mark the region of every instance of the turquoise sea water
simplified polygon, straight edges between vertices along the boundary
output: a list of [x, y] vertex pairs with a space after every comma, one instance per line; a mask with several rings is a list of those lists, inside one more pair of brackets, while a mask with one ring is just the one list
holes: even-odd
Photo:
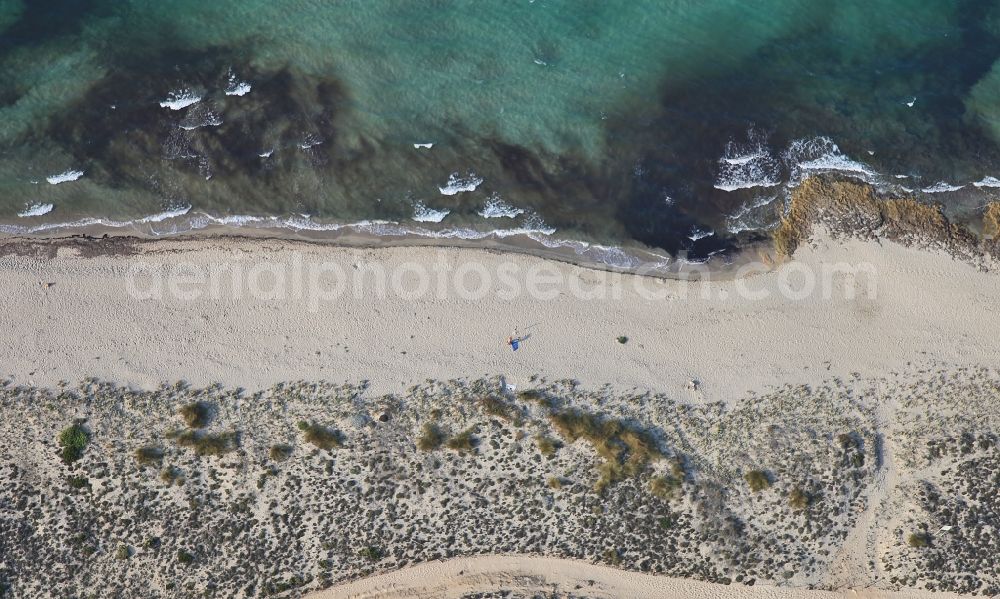
[[135, 223], [154, 231], [177, 231], [216, 223], [320, 229], [364, 221], [369, 232], [472, 237], [497, 229], [528, 234], [542, 240], [577, 239], [706, 254], [731, 247], [773, 224], [789, 186], [812, 173], [837, 170], [887, 187], [902, 187], [966, 213], [995, 195], [1000, 161], [1000, 2], [973, 0], [764, 0], [753, 2], [730, 0], [198, 0], [0, 0], [0, 231], [37, 233], [57, 223]]

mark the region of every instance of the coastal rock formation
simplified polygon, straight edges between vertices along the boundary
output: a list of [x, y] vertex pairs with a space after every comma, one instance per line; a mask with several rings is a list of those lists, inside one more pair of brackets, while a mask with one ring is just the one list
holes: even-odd
[[[814, 226], [822, 226], [836, 236], [843, 237], [849, 236], [864, 239], [886, 239], [909, 246], [942, 249], [961, 259], [982, 265], [989, 257], [997, 256], [997, 246], [992, 240], [979, 238], [963, 226], [950, 222], [939, 206], [920, 202], [912, 198], [881, 197], [872, 185], [854, 181], [822, 176], [807, 178], [793, 191], [788, 211], [773, 234], [774, 246], [779, 255], [787, 257], [808, 237]], [[988, 227], [997, 212], [988, 210], [984, 220]]]

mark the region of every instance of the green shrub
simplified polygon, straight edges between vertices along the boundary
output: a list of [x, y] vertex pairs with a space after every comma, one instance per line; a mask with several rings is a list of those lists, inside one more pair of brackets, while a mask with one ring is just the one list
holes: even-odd
[[238, 433], [234, 431], [215, 433], [205, 433], [201, 431], [186, 431], [177, 435], [176, 440], [177, 446], [193, 449], [198, 456], [220, 456], [234, 451], [239, 445]]
[[603, 557], [606, 562], [612, 565], [617, 566], [621, 564], [621, 553], [618, 549], [609, 548], [603, 553]]
[[475, 452], [478, 441], [474, 436], [474, 428], [470, 428], [454, 436], [447, 441], [447, 447], [460, 453], [464, 453]]
[[918, 533], [911, 533], [908, 537], [907, 542], [909, 546], [916, 548], [923, 548], [928, 547], [931, 543], [931, 538], [929, 534], [925, 532]]
[[269, 452], [269, 456], [272, 461], [280, 462], [288, 459], [292, 454], [293, 450], [292, 446], [285, 444], [275, 444], [270, 447]]
[[177, 559], [179, 563], [186, 565], [192, 564], [195, 560], [195, 556], [192, 554], [180, 548], [177, 552]]
[[129, 546], [122, 544], [117, 548], [116, 555], [117, 560], [126, 560], [130, 558], [132, 554], [132, 552]]
[[423, 426], [421, 435], [417, 442], [417, 447], [422, 451], [432, 451], [438, 449], [444, 443], [445, 437], [444, 433], [437, 424], [430, 422], [426, 422]]
[[369, 560], [373, 562], [378, 561], [383, 558], [383, 552], [379, 549], [375, 547], [369, 546], [365, 547], [358, 551], [358, 555]]
[[800, 488], [793, 488], [788, 497], [789, 505], [796, 510], [802, 510], [808, 507], [812, 500], [809, 494]]
[[164, 450], [158, 446], [150, 445], [148, 446], [144, 446], [136, 449], [134, 455], [135, 459], [140, 466], [159, 466], [162, 462], [164, 455]]
[[766, 473], [760, 470], [753, 470], [744, 474], [744, 478], [752, 491], [755, 493], [766, 489], [770, 487], [771, 483]]
[[64, 463], [68, 465], [73, 463], [81, 458], [90, 439], [90, 435], [88, 431], [79, 424], [73, 424], [62, 431], [59, 436], [58, 441], [61, 451], [60, 455]]
[[184, 405], [179, 411], [180, 415], [189, 428], [206, 428], [211, 422], [214, 411], [214, 406], [208, 402], [197, 401]]
[[622, 344], [626, 344], [629, 340], [630, 339], [626, 336], [618, 336], [616, 339], [618, 343]]
[[71, 488], [78, 489], [89, 488], [90, 486], [89, 480], [87, 478], [80, 476], [72, 476], [74, 477], [69, 477], [67, 481]]
[[343, 446], [343, 438], [341, 434], [338, 430], [328, 428], [317, 423], [307, 423], [304, 429], [302, 428], [304, 435], [304, 440], [309, 443], [320, 449], [327, 450], [337, 449]]
[[553, 476], [548, 478], [547, 484], [550, 488], [554, 490], [558, 490], [562, 488], [563, 482], [560, 477]]

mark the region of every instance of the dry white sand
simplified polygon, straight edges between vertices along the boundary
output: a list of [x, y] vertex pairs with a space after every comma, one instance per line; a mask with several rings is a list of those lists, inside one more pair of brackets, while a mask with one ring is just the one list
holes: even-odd
[[[622, 276], [608, 283], [604, 273], [525, 256], [500, 255], [483, 251], [412, 248], [365, 250], [272, 241], [213, 240], [148, 244], [139, 256], [82, 258], [65, 249], [55, 258], [0, 257], [0, 331], [0, 375], [42, 385], [94, 376], [146, 387], [183, 378], [197, 385], [218, 382], [253, 389], [290, 379], [371, 380], [374, 392], [391, 392], [424, 380], [504, 374], [509, 382], [524, 386], [532, 375], [577, 379], [587, 386], [609, 385], [675, 392], [693, 378], [702, 383], [689, 400], [729, 400], [745, 392], [783, 383], [808, 383], [856, 372], [872, 376], [907, 368], [907, 363], [994, 364], [1000, 327], [995, 298], [1000, 297], [1000, 277], [935, 253], [858, 241], [843, 243], [820, 238], [816, 246], [800, 249], [790, 269], [812, 271], [819, 281], [830, 264], [870, 264], [875, 274], [875, 291], [848, 298], [838, 276], [829, 298], [818, 289], [801, 300], [790, 300], [779, 291], [783, 281], [796, 281], [785, 269], [740, 280], [699, 285]], [[463, 299], [450, 292], [438, 298], [435, 289], [415, 299], [389, 292], [382, 298], [369, 286], [357, 297], [350, 289], [336, 300], [318, 302], [319, 311], [310, 310], [313, 296], [288, 291], [284, 297], [231, 296], [223, 289], [213, 297], [209, 286], [174, 280], [179, 291], [203, 290], [200, 299], [174, 298], [165, 287], [162, 299], [137, 299], [133, 288], [147, 289], [152, 279], [133, 280], [136, 265], [163, 267], [185, 263], [188, 273], [209, 271], [228, 282], [234, 267], [306, 272], [326, 261], [353, 274], [371, 266], [398, 273], [436, 264], [453, 279], [456, 271], [510, 269], [523, 292], [510, 299], [491, 294], [481, 299]], [[522, 288], [530, 268], [563, 278], [562, 284], [540, 286], [555, 298], [534, 297]], [[514, 329], [529, 337], [515, 353], [504, 343]], [[573, 290], [582, 287], [607, 299], [580, 299]], [[764, 300], [741, 297], [741, 288], [769, 295]], [[645, 300], [637, 285], [666, 297]], [[272, 290], [263, 274], [259, 289]], [[629, 336], [627, 345], [615, 342], [618, 335]]]
[[891, 592], [870, 590], [853, 590], [834, 592], [767, 586], [722, 585], [618, 570], [610, 567], [563, 559], [519, 556], [480, 556], [427, 563], [364, 579], [308, 595], [308, 599], [449, 599], [504, 589], [526, 594], [551, 592], [555, 590], [596, 599], [743, 599], [951, 599], [958, 595], [920, 591]]

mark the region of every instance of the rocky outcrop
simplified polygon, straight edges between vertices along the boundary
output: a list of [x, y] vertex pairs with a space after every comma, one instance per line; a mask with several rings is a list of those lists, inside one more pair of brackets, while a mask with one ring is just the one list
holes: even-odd
[[[773, 234], [774, 248], [780, 256], [790, 257], [816, 226], [822, 226], [836, 237], [853, 237], [865, 239], [887, 239], [908, 246], [944, 250], [956, 257], [983, 266], [998, 253], [998, 244], [991, 239], [978, 237], [966, 227], [949, 221], [940, 205], [923, 203], [913, 198], [883, 197], [870, 184], [827, 177], [814, 177], [806, 180], [793, 191], [788, 211]], [[984, 228], [996, 230], [1000, 217], [1000, 210], [990, 207], [984, 217]]]

